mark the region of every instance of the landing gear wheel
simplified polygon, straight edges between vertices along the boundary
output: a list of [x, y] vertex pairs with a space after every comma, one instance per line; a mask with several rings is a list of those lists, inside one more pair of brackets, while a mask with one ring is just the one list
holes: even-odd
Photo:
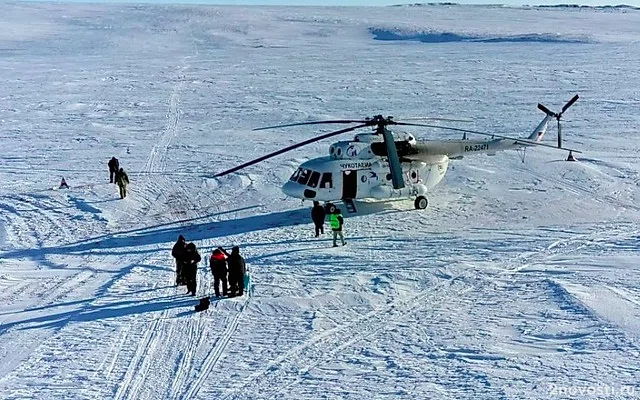
[[415, 201], [414, 204], [416, 209], [423, 209], [427, 208], [428, 204], [428, 201], [426, 197], [422, 196], [418, 196]]

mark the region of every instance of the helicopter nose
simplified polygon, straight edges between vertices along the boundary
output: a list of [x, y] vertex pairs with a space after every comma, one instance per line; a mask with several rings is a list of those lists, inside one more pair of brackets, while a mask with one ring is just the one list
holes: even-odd
[[282, 190], [286, 195], [291, 197], [298, 198], [303, 198], [303, 196], [304, 186], [301, 185], [296, 182], [290, 181], [289, 181], [283, 185]]

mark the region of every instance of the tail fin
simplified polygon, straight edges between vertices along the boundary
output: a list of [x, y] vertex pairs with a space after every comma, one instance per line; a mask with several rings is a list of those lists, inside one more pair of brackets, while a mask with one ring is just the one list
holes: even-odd
[[532, 133], [528, 138], [530, 140], [538, 142], [541, 141], [547, 129], [548, 123], [551, 119], [554, 116], [546, 115], [545, 117], [535, 129]]

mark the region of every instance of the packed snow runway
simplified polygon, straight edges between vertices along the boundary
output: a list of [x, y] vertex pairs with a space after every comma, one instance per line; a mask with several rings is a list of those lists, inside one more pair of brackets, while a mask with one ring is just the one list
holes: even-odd
[[[0, 397], [4, 399], [455, 399], [640, 398], [640, 167], [636, 141], [640, 120], [640, 11], [627, 8], [510, 8], [481, 6], [432, 6], [360, 8], [80, 5], [9, 3], [0, 5], [5, 20], [0, 37], [0, 181]], [[583, 150], [577, 163], [565, 162], [566, 153], [546, 148], [527, 149], [524, 161], [516, 151], [452, 161], [443, 182], [428, 194], [429, 209], [416, 211], [411, 200], [382, 203], [358, 203], [358, 215], [345, 214], [346, 247], [332, 248], [330, 236], [314, 238], [309, 203], [285, 197], [280, 188], [302, 161], [327, 154], [331, 140], [315, 143], [222, 178], [213, 174], [329, 130], [312, 127], [252, 132], [255, 127], [330, 118], [362, 118], [373, 115], [463, 117], [474, 121], [457, 127], [520, 136], [528, 135], [544, 115], [535, 108], [539, 101], [555, 111], [577, 92], [581, 99], [566, 112], [563, 130], [565, 145]], [[204, 258], [216, 247], [239, 245], [252, 273], [252, 287], [243, 298], [214, 300], [207, 312], [193, 313], [197, 298], [213, 294], [211, 272], [201, 262], [195, 299], [176, 286], [171, 248], [180, 233], [195, 243]], [[132, 181], [124, 201], [108, 178], [107, 160], [116, 155]], [[459, 138], [443, 130], [410, 129], [417, 138]], [[552, 123], [544, 142], [554, 145], [556, 130]], [[57, 189], [62, 176], [71, 188]]]

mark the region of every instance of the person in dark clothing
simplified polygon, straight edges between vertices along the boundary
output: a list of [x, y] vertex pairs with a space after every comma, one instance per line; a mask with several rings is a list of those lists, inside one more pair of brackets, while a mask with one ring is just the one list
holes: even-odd
[[324, 224], [326, 215], [324, 207], [321, 206], [318, 201], [313, 201], [314, 205], [312, 209], [311, 214], [312, 219], [315, 226], [315, 237], [319, 237], [320, 233], [324, 234]]
[[117, 158], [113, 157], [109, 160], [108, 165], [110, 173], [110, 183], [115, 183], [115, 179], [116, 175], [119, 170], [119, 162]]
[[180, 234], [177, 241], [174, 245], [172, 249], [172, 255], [175, 259], [176, 263], [176, 286], [186, 284], [183, 274], [184, 259], [186, 248], [186, 243], [185, 238]]
[[184, 256], [183, 274], [185, 278], [187, 287], [187, 294], [191, 293], [192, 297], [196, 295], [197, 285], [197, 265], [201, 260], [201, 256], [197, 251], [196, 247], [194, 243], [191, 242], [186, 245]]
[[116, 183], [119, 187], [119, 193], [120, 191], [121, 200], [125, 198], [127, 193], [126, 192], [127, 185], [129, 184], [129, 180], [128, 176], [125, 171], [121, 168], [120, 168], [117, 173], [115, 179]]
[[228, 274], [226, 255], [219, 249], [213, 250], [209, 260], [210, 266], [211, 271], [214, 278], [214, 288], [216, 297], [220, 297], [220, 284], [222, 284], [222, 295], [227, 297], [228, 293], [228, 289], [227, 272]]
[[227, 261], [229, 274], [229, 297], [243, 296], [244, 290], [244, 276], [246, 272], [246, 265], [243, 257], [240, 255], [238, 246], [234, 246], [232, 249], [231, 254], [227, 253], [223, 248], [219, 248], [222, 252], [228, 256]]

